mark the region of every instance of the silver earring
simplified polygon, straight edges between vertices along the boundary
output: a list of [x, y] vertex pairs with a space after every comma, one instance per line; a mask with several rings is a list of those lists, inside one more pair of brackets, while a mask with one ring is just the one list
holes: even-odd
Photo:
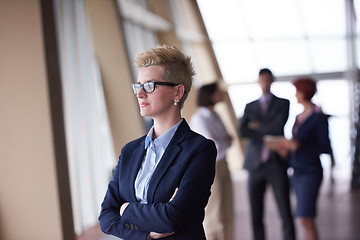
[[179, 101], [180, 100], [174, 100], [174, 105], [177, 106]]

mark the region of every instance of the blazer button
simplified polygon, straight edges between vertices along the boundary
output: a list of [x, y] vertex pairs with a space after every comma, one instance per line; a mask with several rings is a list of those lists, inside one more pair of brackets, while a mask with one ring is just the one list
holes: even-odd
[[137, 232], [139, 229], [138, 225], [135, 225], [134, 228]]
[[127, 222], [125, 225], [126, 230], [127, 229], [131, 228], [130, 227], [130, 226]]
[[130, 224], [130, 227], [133, 231], [134, 229], [134, 225], [132, 224]]

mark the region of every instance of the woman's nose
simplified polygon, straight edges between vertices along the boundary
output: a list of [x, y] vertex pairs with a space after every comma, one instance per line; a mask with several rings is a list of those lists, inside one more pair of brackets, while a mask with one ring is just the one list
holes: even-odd
[[143, 88], [140, 88], [137, 93], [136, 96], [139, 98], [143, 98], [146, 94], [146, 93]]

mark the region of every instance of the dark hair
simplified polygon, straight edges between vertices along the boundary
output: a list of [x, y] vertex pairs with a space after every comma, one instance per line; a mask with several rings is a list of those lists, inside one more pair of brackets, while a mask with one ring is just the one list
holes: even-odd
[[217, 91], [218, 87], [218, 83], [216, 82], [210, 84], [204, 85], [198, 90], [197, 98], [197, 102], [198, 106], [201, 106], [205, 107], [214, 106], [215, 104], [212, 100], [211, 98], [213, 94]]
[[272, 78], [273, 76], [272, 71], [270, 69], [266, 68], [262, 68], [261, 70], [260, 68], [259, 75], [267, 74], [271, 75]]
[[316, 86], [316, 82], [313, 78], [309, 77], [303, 77], [299, 78], [298, 77], [295, 81], [294, 79], [293, 85], [295, 86], [296, 90], [304, 94], [304, 99], [310, 101], [315, 94], [317, 90]]

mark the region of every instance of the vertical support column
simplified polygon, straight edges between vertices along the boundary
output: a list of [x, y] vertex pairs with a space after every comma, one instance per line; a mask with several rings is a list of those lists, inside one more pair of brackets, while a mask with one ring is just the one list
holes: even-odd
[[41, 0], [41, 10], [43, 26], [43, 31], [46, 60], [47, 76], [49, 91], [50, 109], [51, 113], [52, 127], [55, 151], [55, 156], [58, 188], [63, 238], [65, 240], [75, 239], [75, 235], [71, 201], [70, 182], [69, 174], [65, 132], [63, 108], [62, 88], [61, 79], [59, 58], [56, 29], [54, 5], [53, 1]]
[[353, 166], [352, 173], [351, 188], [359, 188], [360, 186], [360, 133], [360, 125], [359, 121], [360, 113], [359, 103], [360, 105], [359, 91], [359, 87], [360, 83], [358, 66], [356, 52], [356, 20], [354, 4], [353, 0], [345, 0], [346, 32], [347, 50], [348, 62], [348, 66], [347, 77], [351, 83], [351, 93], [350, 96], [354, 97], [351, 99], [353, 114], [351, 117], [351, 124], [352, 122], [351, 132], [355, 134], [351, 134], [352, 150], [354, 154], [353, 159]]

